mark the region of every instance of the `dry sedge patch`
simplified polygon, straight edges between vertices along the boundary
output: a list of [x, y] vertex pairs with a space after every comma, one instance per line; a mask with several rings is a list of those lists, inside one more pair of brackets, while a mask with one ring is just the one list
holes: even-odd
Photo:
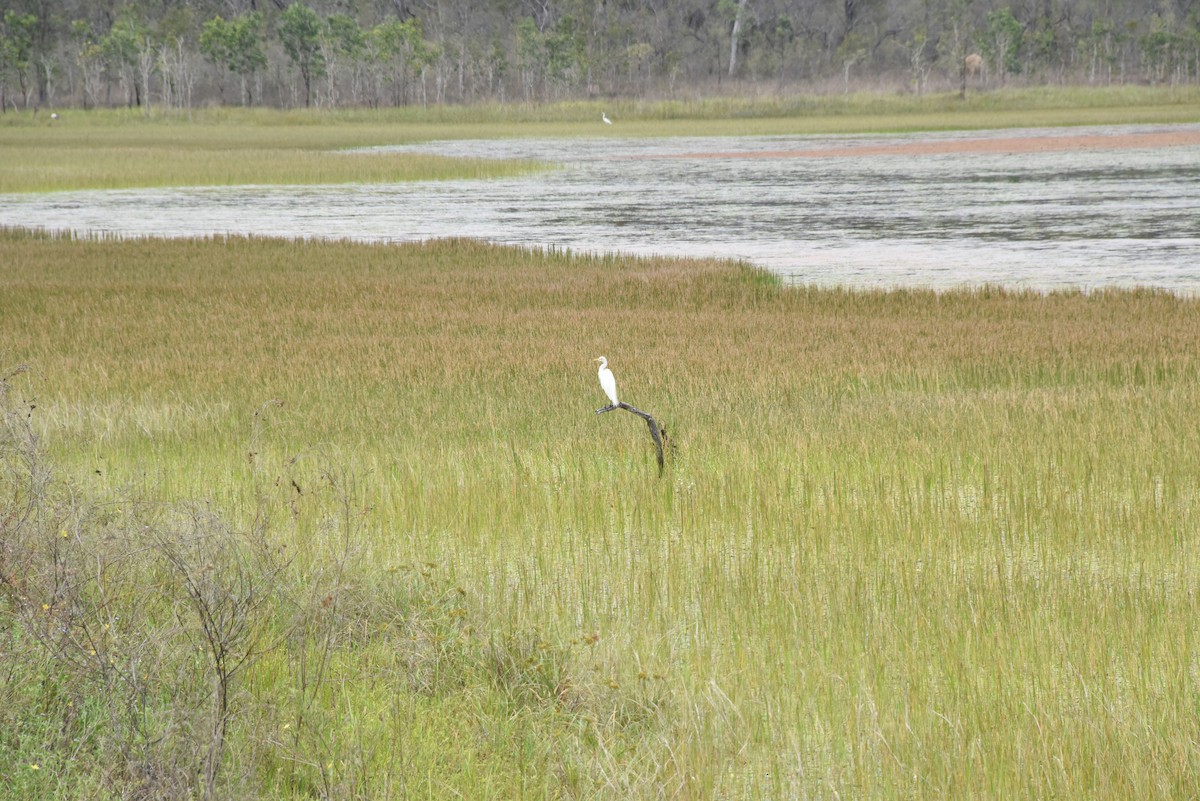
[[[1196, 636], [1200, 491], [1200, 315], [1195, 301], [1153, 291], [1042, 294], [993, 290], [866, 292], [784, 287], [748, 267], [709, 261], [572, 256], [453, 241], [396, 246], [258, 240], [100, 242], [8, 232], [0, 238], [0, 335], [5, 363], [32, 366], [21, 378], [55, 462], [89, 493], [132, 487], [154, 499], [208, 498], [237, 521], [268, 520], [303, 574], [330, 582], [349, 547], [358, 570], [343, 593], [314, 596], [317, 609], [339, 609], [327, 665], [348, 696], [303, 695], [326, 734], [293, 744], [325, 742], [341, 779], [360, 778], [378, 795], [406, 775], [444, 777], [430, 795], [488, 795], [488, 788], [609, 797], [1185, 797], [1197, 795]], [[592, 357], [607, 355], [623, 398], [663, 420], [674, 444], [660, 480], [643, 423], [622, 413], [594, 416], [603, 402]], [[250, 692], [264, 706], [289, 692], [285, 654], [262, 660]], [[290, 758], [288, 749], [261, 754], [232, 736], [243, 766]], [[282, 718], [253, 719], [286, 745]], [[398, 582], [416, 582], [434, 594], [397, 594]], [[364, 755], [357, 737], [396, 744]], [[362, 717], [356, 730], [334, 712], [347, 707]]]

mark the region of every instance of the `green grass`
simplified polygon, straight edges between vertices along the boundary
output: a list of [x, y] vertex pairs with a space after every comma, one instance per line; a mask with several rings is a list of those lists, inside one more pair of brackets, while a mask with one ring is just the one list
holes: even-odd
[[[402, 797], [770, 797], [1181, 798], [1198, 794], [1197, 640], [1200, 510], [1200, 319], [1196, 301], [1162, 293], [858, 292], [782, 287], [751, 269], [719, 262], [572, 256], [457, 242], [388, 246], [255, 240], [105, 242], [8, 233], [0, 238], [1, 361], [33, 368], [9, 379], [11, 403], [29, 402], [52, 464], [71, 485], [79, 537], [93, 545], [169, 525], [174, 504], [194, 498], [293, 558], [271, 601], [265, 651], [241, 680], [225, 775], [243, 797]], [[48, 667], [32, 682], [8, 678], [3, 731], [21, 733], [0, 767], [23, 783], [7, 797], [53, 792], [75, 798], [120, 785], [92, 762], [108, 752], [99, 734], [70, 761], [43, 720], [65, 715]], [[660, 480], [643, 422], [623, 413], [592, 414], [603, 403], [592, 357], [608, 356], [623, 398], [663, 420], [675, 444]], [[5, 665], [40, 665], [19, 627], [37, 624], [40, 606], [6, 596]], [[129, 610], [163, 641], [163, 666], [187, 651], [158, 602]], [[103, 697], [81, 684], [77, 707]]]
[[[513, 137], [777, 135], [884, 132], [1130, 123], [1200, 122], [1200, 97], [1194, 88], [1121, 87], [1097, 89], [1075, 87], [973, 92], [964, 100], [953, 94], [924, 96], [861, 94], [826, 96], [800, 95], [660, 101], [575, 102], [550, 105], [501, 105], [337, 111], [282, 111], [263, 109], [206, 109], [184, 114], [154, 110], [63, 111], [59, 121], [28, 113], [0, 115], [0, 192], [16, 192], [190, 185], [359, 183], [508, 176], [546, 168], [530, 162], [454, 159], [412, 154], [346, 153], [346, 149], [444, 139]], [[611, 127], [599, 123], [602, 109], [619, 122]]]
[[135, 121], [120, 126], [93, 119], [90, 113], [67, 114], [59, 125], [0, 128], [0, 138], [6, 157], [0, 171], [0, 192], [16, 192], [139, 187], [260, 184], [306, 185], [336, 183], [367, 183], [468, 178], [491, 178], [525, 174], [545, 167], [536, 163], [515, 160], [463, 159], [415, 154], [346, 152], [358, 146], [409, 141], [381, 125], [349, 129], [336, 125], [312, 126], [196, 125], [165, 121]]

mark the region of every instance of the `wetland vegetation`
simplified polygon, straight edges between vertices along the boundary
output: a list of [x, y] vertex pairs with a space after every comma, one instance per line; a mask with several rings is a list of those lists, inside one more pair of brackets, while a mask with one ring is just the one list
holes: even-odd
[[[1196, 301], [1163, 292], [857, 291], [782, 286], [769, 274], [732, 262], [569, 255], [450, 240], [400, 246], [251, 239], [109, 241], [9, 230], [0, 235], [0, 459], [0, 797], [9, 798], [572, 798], [1181, 798], [1200, 792], [1197, 637], [1200, 511], [1200, 316]], [[624, 399], [664, 421], [674, 442], [661, 480], [641, 420], [592, 412], [603, 403], [592, 358], [607, 355]]]
[[[955, 93], [923, 96], [864, 94], [824, 96], [800, 95], [661, 101], [566, 102], [548, 105], [522, 104], [371, 110], [200, 109], [184, 112], [157, 109], [147, 112], [123, 110], [65, 111], [55, 120], [31, 112], [0, 115], [0, 192], [253, 184], [391, 183], [396, 181], [511, 176], [548, 167], [541, 163], [353, 152], [356, 148], [450, 139], [543, 138], [608, 136], [634, 137], [836, 134], [1122, 124], [1186, 123], [1200, 121], [1200, 89], [1180, 87], [1032, 88], [973, 94], [962, 100]], [[603, 109], [619, 122], [612, 127], [599, 122]]]

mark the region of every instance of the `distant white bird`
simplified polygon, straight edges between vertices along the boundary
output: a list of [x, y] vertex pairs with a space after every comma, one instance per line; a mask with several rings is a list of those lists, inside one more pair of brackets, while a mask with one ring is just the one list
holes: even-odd
[[58, 115], [56, 112], [52, 112], [50, 116], [51, 120], [56, 120], [58, 119]]
[[612, 123], [611, 119], [608, 118], [605, 112], [602, 112], [602, 121], [606, 124], [611, 125]]
[[593, 360], [601, 363], [598, 372], [599, 381], [603, 390], [610, 400], [613, 406], [619, 405], [615, 379], [612, 372], [608, 367], [606, 357], [602, 356]]

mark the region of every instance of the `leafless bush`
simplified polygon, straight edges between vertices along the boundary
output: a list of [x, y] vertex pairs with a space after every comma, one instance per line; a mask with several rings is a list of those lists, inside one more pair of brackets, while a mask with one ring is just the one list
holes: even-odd
[[0, 515], [0, 609], [11, 641], [17, 634], [35, 644], [48, 669], [64, 673], [69, 683], [103, 707], [103, 721], [75, 740], [93, 750], [97, 763], [107, 767], [109, 783], [127, 798], [217, 798], [229, 723], [235, 712], [235, 681], [240, 674], [276, 642], [270, 638], [276, 583], [288, 562], [266, 544], [264, 530], [238, 531], [200, 505], [167, 507], [124, 497], [97, 500], [83, 496], [48, 467], [32, 418], [37, 403], [17, 396], [12, 380], [26, 370], [17, 369], [0, 380], [0, 490], [5, 498]]

